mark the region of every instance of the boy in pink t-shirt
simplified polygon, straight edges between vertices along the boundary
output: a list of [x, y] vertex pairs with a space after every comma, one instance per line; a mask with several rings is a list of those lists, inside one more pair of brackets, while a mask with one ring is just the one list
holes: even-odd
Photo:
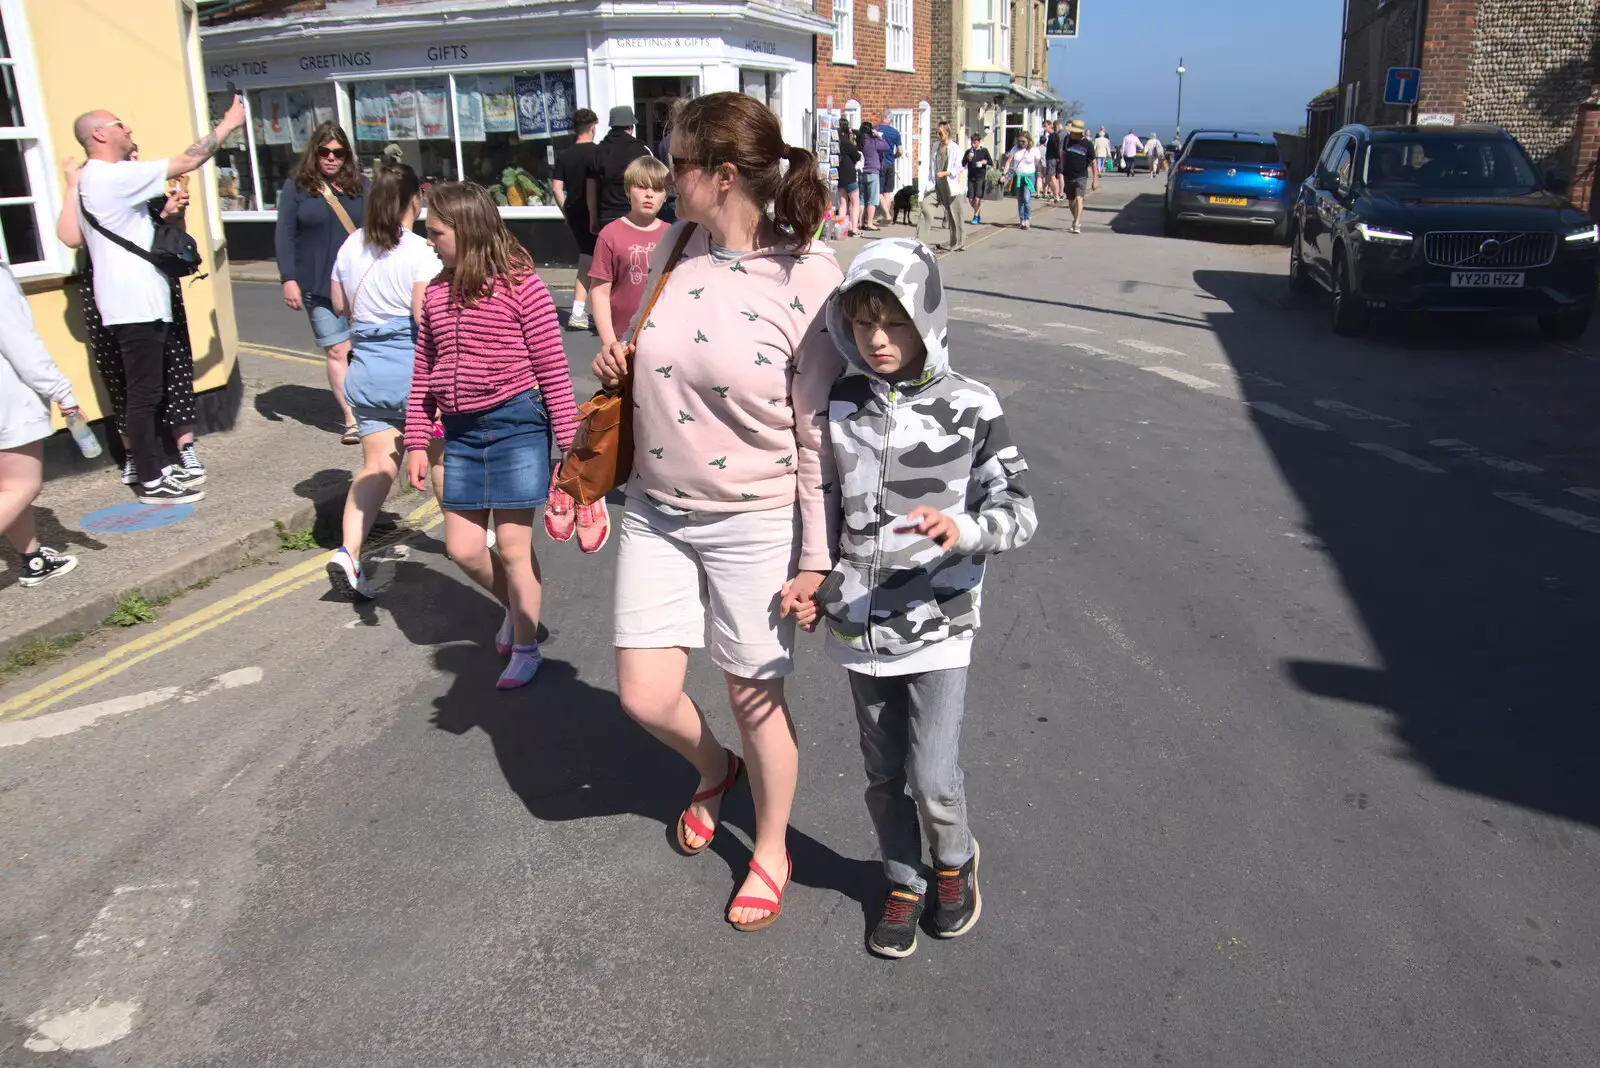
[[[644, 299], [652, 254], [668, 226], [657, 217], [665, 199], [669, 175], [667, 166], [647, 155], [633, 161], [624, 172], [624, 184], [630, 203], [630, 214], [605, 226], [598, 235], [590, 273], [590, 311], [602, 342], [607, 348], [626, 334]], [[545, 515], [546, 532], [557, 541], [569, 541], [576, 532], [580, 549], [586, 553], [597, 553], [609, 538], [609, 516], [603, 499], [590, 506], [580, 506], [569, 496], [552, 485]]]
[[607, 225], [598, 234], [591, 276], [591, 308], [602, 343], [608, 346], [625, 336], [644, 297], [652, 253], [668, 225], [657, 217], [665, 198], [669, 174], [667, 166], [647, 155], [633, 161], [624, 172], [624, 184], [630, 203], [630, 214]]

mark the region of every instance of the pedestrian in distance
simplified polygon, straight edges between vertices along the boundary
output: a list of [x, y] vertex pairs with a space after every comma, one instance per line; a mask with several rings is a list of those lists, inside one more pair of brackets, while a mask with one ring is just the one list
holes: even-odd
[[1003, 168], [1003, 176], [1014, 178], [1014, 189], [1018, 204], [1018, 213], [1021, 230], [1031, 229], [1032, 199], [1035, 192], [1038, 173], [1042, 163], [1042, 151], [1034, 143], [1032, 135], [1025, 131], [1021, 131], [1013, 148], [1006, 158]]
[[[361, 550], [405, 458], [404, 428], [415, 363], [416, 329], [427, 285], [443, 271], [439, 258], [413, 227], [421, 209], [420, 183], [413, 169], [401, 163], [378, 172], [366, 196], [363, 227], [346, 239], [336, 256], [331, 275], [331, 302], [335, 313], [351, 322], [352, 348], [344, 390], [361, 438], [363, 464], [351, 482], [343, 514], [341, 543], [325, 566], [334, 592], [349, 600], [369, 600], [375, 595], [361, 562]], [[442, 498], [442, 441], [430, 440], [427, 451], [436, 497]]]
[[[667, 279], [633, 352], [622, 342], [605, 348], [592, 365], [603, 384], [619, 383], [632, 367], [634, 471], [617, 550], [614, 620], [619, 698], [626, 713], [695, 767], [700, 781], [676, 827], [675, 842], [683, 854], [702, 854], [716, 835], [722, 800], [747, 769], [756, 817], [749, 874], [728, 906], [726, 919], [739, 931], [756, 931], [777, 922], [791, 872], [785, 838], [797, 780], [798, 750], [783, 683], [793, 669], [794, 611], [811, 597], [833, 563], [829, 500], [837, 482], [825, 437], [829, 387], [844, 365], [823, 329], [822, 307], [842, 276], [831, 249], [811, 242], [829, 209], [829, 194], [810, 151], [786, 145], [778, 118], [748, 94], [721, 91], [692, 100], [675, 132], [672, 163], [681, 222], [658, 242], [651, 275]], [[690, 650], [708, 646], [710, 659], [722, 672], [746, 762], [722, 746], [696, 703], [683, 691]]]
[[[671, 181], [668, 167], [652, 157], [641, 157], [630, 163], [624, 178], [631, 204], [630, 214], [606, 226], [599, 235], [593, 266], [592, 310], [603, 347], [615, 345], [630, 328], [645, 297], [652, 254], [669, 226], [657, 216]], [[576, 535], [582, 553], [598, 553], [609, 540], [611, 528], [607, 505], [603, 498], [589, 505], [580, 504], [558, 487], [552, 487], [544, 518], [545, 530], [555, 542], [568, 542]]]
[[278, 195], [275, 249], [285, 307], [307, 314], [316, 344], [325, 351], [329, 384], [342, 415], [342, 442], [354, 445], [361, 441], [356, 422], [345, 398], [344, 384], [350, 356], [350, 324], [332, 308], [330, 286], [333, 261], [344, 243], [362, 224], [367, 185], [345, 130], [333, 122], [320, 123], [312, 133], [294, 171]]
[[172, 278], [139, 251], [150, 249], [156, 233], [149, 202], [169, 195], [167, 183], [201, 167], [244, 122], [243, 100], [237, 96], [217, 127], [176, 157], [146, 161], [133, 159], [139, 149], [128, 124], [107, 110], [90, 111], [76, 118], [73, 132], [89, 157], [78, 177], [78, 203], [82, 233], [94, 270], [94, 301], [100, 321], [116, 340], [126, 380], [126, 430], [134, 463], [137, 499], [150, 504], [195, 502], [205, 497], [197, 482], [205, 476], [167, 463], [158, 428], [158, 415], [165, 393], [166, 350], [174, 327]]
[[[799, 618], [808, 628], [825, 619], [827, 656], [848, 671], [868, 784], [865, 795], [890, 888], [867, 945], [871, 952], [895, 959], [913, 954], [925, 900], [933, 897], [932, 933], [948, 939], [968, 932], [980, 917], [979, 846], [971, 831], [958, 749], [986, 559], [1028, 543], [1037, 528], [1035, 509], [1020, 479], [1028, 466], [1012, 441], [997, 396], [988, 386], [950, 369], [947, 306], [936, 260], [923, 244], [892, 238], [860, 252], [827, 309], [828, 331], [852, 371], [830, 390], [828, 433], [839, 466], [843, 499], [837, 564]], [[925, 833], [933, 872], [933, 894], [922, 864]]]
[[590, 281], [589, 274], [596, 243], [596, 235], [591, 225], [588, 195], [588, 180], [593, 170], [598, 149], [594, 138], [599, 116], [589, 108], [579, 108], [572, 116], [575, 142], [557, 157], [553, 173], [552, 193], [579, 251], [573, 299], [566, 325], [568, 329], [587, 331], [590, 327], [587, 306]]
[[39, 544], [32, 507], [43, 486], [43, 440], [53, 434], [49, 408], [53, 402], [66, 418], [81, 419], [82, 413], [69, 382], [51, 358], [35, 328], [31, 309], [8, 265], [0, 261], [0, 529], [21, 559], [20, 587], [32, 587], [76, 569], [77, 558]]
[[971, 139], [971, 146], [963, 155], [962, 166], [967, 176], [967, 201], [973, 212], [971, 223], [975, 225], [981, 224], [981, 212], [988, 174], [993, 162], [992, 157], [987, 148], [983, 146], [981, 133], [973, 132]]
[[[193, 389], [194, 362], [182, 289], [177, 278], [168, 278], [173, 320], [163, 352], [162, 398], [157, 410], [158, 428], [165, 428], [178, 454], [174, 469], [181, 469], [186, 483], [194, 488], [206, 484], [207, 473], [195, 447], [197, 415]], [[93, 296], [94, 265], [86, 257], [81, 281], [84, 295], [83, 320], [94, 366], [109, 398], [113, 420], [125, 454], [122, 470], [122, 483], [132, 490], [139, 485], [127, 423], [127, 380], [117, 339], [101, 320]], [[57, 222], [57, 238], [69, 248], [78, 249], [85, 246], [78, 202], [78, 187], [83, 164], [73, 158], [64, 162], [64, 175], [67, 192]], [[169, 180], [163, 193], [145, 203], [154, 223], [181, 220], [189, 202], [188, 176]]]
[[883, 160], [892, 150], [887, 141], [870, 122], [863, 122], [858, 132], [858, 146], [862, 154], [860, 169], [860, 179], [862, 186], [863, 221], [860, 229], [865, 232], [875, 232], [882, 229], [877, 223], [880, 199], [887, 196], [892, 206], [893, 190], [884, 190], [881, 183]]
[[1048, 121], [1044, 126], [1039, 143], [1044, 159], [1043, 177], [1044, 185], [1042, 194], [1052, 202], [1057, 201], [1056, 180], [1059, 176], [1061, 139]]
[[954, 144], [949, 124], [941, 121], [936, 128], [937, 140], [932, 153], [933, 188], [924, 193], [921, 203], [921, 224], [918, 229], [918, 240], [927, 243], [923, 235], [933, 229], [936, 209], [944, 211], [948, 236], [947, 251], [962, 252], [964, 244], [963, 222], [960, 201], [955, 192]]
[[1164, 148], [1158, 134], [1153, 131], [1143, 148], [1150, 165], [1150, 173], [1153, 178], [1159, 177], [1164, 160]]
[[1123, 140], [1121, 147], [1121, 167], [1125, 175], [1130, 178], [1134, 176], [1136, 168], [1137, 157], [1143, 152], [1144, 144], [1135, 131], [1130, 129]]
[[1071, 206], [1073, 221], [1069, 232], [1080, 235], [1085, 198], [1090, 186], [1094, 168], [1093, 148], [1086, 138], [1086, 128], [1083, 122], [1075, 120], [1069, 124], [1068, 137], [1062, 151], [1062, 174], [1065, 194]]
[[898, 162], [903, 153], [902, 137], [897, 128], [888, 122], [879, 122], [875, 128], [889, 148], [880, 157], [878, 212], [880, 217], [876, 222], [893, 223], [894, 215], [893, 209], [894, 197], [897, 191], [897, 174]]
[[586, 184], [586, 192], [590, 213], [591, 232], [597, 236], [603, 227], [628, 214], [631, 209], [623, 180], [628, 166], [637, 158], [650, 155], [650, 149], [635, 137], [636, 115], [630, 106], [618, 106], [610, 109], [608, 120], [610, 130], [597, 147]]
[[863, 155], [856, 144], [854, 134], [848, 126], [841, 126], [839, 133], [838, 164], [840, 212], [847, 219], [850, 233], [858, 232], [862, 226], [862, 209], [859, 166]]
[[1092, 178], [1091, 191], [1099, 191], [1099, 175], [1108, 169], [1113, 147], [1104, 127], [1102, 125], [1093, 141], [1094, 170]]
[[[464, 573], [508, 609], [496, 638], [496, 650], [511, 657], [497, 684], [503, 690], [530, 684], [541, 665], [537, 635], [542, 602], [541, 578], [532, 542], [535, 512], [546, 500], [552, 476], [551, 434], [562, 451], [570, 446], [577, 424], [577, 414], [554, 302], [527, 254], [506, 228], [490, 195], [476, 183], [446, 182], [429, 191], [427, 237], [445, 269], [424, 291], [405, 426], [408, 481], [417, 490], [425, 490], [435, 414], [444, 430], [444, 508], [446, 550]], [[487, 534], [492, 521], [498, 552], [489, 552]]]
[[1057, 147], [1057, 165], [1051, 173], [1052, 183], [1052, 197], [1057, 204], [1065, 200], [1065, 185], [1063, 173], [1061, 166], [1061, 150], [1065, 148], [1068, 138], [1066, 124], [1060, 120], [1056, 120], [1051, 136]]

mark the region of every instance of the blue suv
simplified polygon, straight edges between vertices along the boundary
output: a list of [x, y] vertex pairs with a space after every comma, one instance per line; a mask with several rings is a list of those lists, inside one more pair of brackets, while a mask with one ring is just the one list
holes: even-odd
[[1273, 138], [1254, 133], [1205, 131], [1192, 135], [1170, 174], [1165, 197], [1164, 233], [1176, 237], [1186, 222], [1270, 228], [1276, 241], [1286, 240], [1290, 213], [1287, 167]]

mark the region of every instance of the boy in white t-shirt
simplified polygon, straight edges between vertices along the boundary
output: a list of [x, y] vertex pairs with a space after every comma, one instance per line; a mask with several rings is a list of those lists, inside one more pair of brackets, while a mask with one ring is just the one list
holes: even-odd
[[[335, 312], [351, 320], [352, 348], [344, 395], [356, 418], [364, 464], [352, 481], [343, 515], [343, 541], [326, 566], [333, 592], [348, 599], [370, 599], [375, 595], [359, 562], [362, 545], [404, 460], [403, 429], [414, 364], [415, 338], [424, 289], [444, 268], [427, 241], [412, 230], [420, 210], [420, 182], [411, 167], [396, 164], [380, 172], [373, 180], [365, 202], [363, 228], [350, 235], [337, 253], [332, 270], [331, 296]], [[438, 441], [429, 449], [436, 497], [442, 490]]]

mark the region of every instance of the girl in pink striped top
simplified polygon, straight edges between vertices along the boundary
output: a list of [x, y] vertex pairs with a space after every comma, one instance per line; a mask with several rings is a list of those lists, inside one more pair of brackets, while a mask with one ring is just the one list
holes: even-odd
[[[564, 452], [576, 429], [576, 409], [553, 301], [526, 253], [507, 230], [487, 192], [475, 184], [454, 182], [435, 185], [429, 194], [427, 232], [445, 271], [425, 292], [406, 422], [407, 470], [412, 486], [426, 488], [428, 443], [436, 415], [445, 432], [443, 507], [447, 552], [464, 572], [508, 608], [495, 645], [510, 660], [497, 685], [504, 690], [531, 683], [540, 663], [537, 630], [543, 592], [531, 541], [535, 512], [547, 499], [552, 475], [551, 432]], [[492, 514], [499, 559], [487, 550], [487, 527]]]

